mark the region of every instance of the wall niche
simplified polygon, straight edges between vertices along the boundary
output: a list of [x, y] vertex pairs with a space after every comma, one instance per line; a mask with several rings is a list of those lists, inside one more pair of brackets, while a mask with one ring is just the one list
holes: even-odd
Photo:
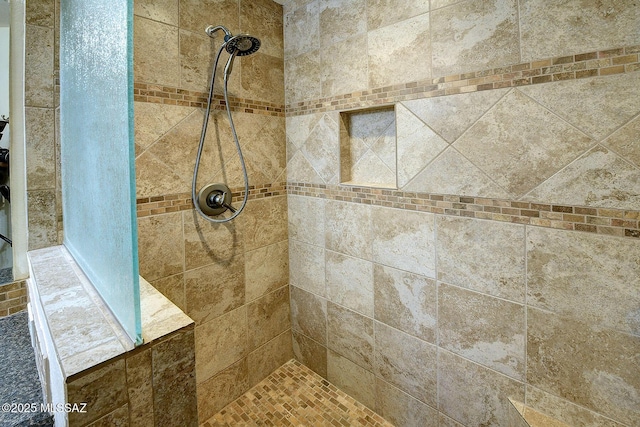
[[394, 105], [372, 109], [356, 110], [341, 112], [340, 145], [340, 182], [344, 185], [350, 185], [393, 189], [397, 188], [396, 157], [396, 129], [395, 110]]

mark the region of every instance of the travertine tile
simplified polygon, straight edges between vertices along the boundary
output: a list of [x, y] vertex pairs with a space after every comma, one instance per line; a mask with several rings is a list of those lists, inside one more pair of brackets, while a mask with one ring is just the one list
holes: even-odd
[[[281, 117], [238, 112], [234, 114], [235, 125], [247, 167], [259, 172], [265, 178], [261, 181], [255, 172], [249, 175], [250, 184], [255, 186], [276, 182], [277, 178], [282, 174], [286, 165], [286, 148], [283, 143], [285, 139], [285, 120]], [[226, 158], [237, 158], [236, 150], [231, 154], [226, 154]], [[245, 65], [242, 70], [247, 70]], [[268, 90], [278, 91], [272, 88]], [[260, 80], [265, 80], [263, 76]]]
[[332, 45], [357, 35], [361, 35], [366, 32], [367, 28], [366, 20], [362, 18], [366, 15], [366, 0], [318, 0], [319, 16], [319, 24], [320, 48], [333, 50]]
[[467, 93], [440, 97], [419, 99], [401, 102], [402, 104], [446, 141], [452, 143], [459, 137], [509, 91], [509, 88]]
[[516, 0], [492, 0], [483, 2], [469, 1], [458, 3], [449, 7], [438, 9], [431, 12], [433, 64], [433, 76], [442, 76], [462, 73], [475, 70], [491, 68], [518, 62], [520, 58], [518, 24], [518, 9]]
[[404, 271], [394, 269], [376, 264], [374, 268], [375, 310], [375, 319], [428, 342], [436, 343], [437, 302], [436, 282], [431, 279]]
[[637, 291], [640, 281], [640, 267], [637, 262], [640, 257], [640, 247], [636, 241], [621, 238], [532, 227], [527, 230], [527, 259], [528, 305], [561, 315], [579, 319], [591, 325], [611, 328], [640, 336], [640, 296]]
[[288, 222], [289, 238], [302, 242], [318, 246], [324, 246], [324, 200], [316, 198], [288, 195]]
[[360, 366], [370, 371], [373, 370], [374, 331], [373, 320], [369, 318], [335, 304], [328, 302], [327, 307], [327, 325], [328, 347], [332, 350], [354, 362]]
[[246, 301], [250, 302], [289, 283], [288, 276], [289, 271], [288, 248], [287, 240], [277, 243], [245, 253], [245, 260]]
[[[293, 58], [286, 56], [285, 67], [285, 99], [287, 104], [305, 100], [318, 99], [321, 95], [321, 84], [320, 53], [318, 49], [312, 51], [304, 52], [300, 55]], [[287, 43], [285, 43], [285, 51], [286, 53]]]
[[637, 191], [640, 185], [640, 168], [630, 164], [622, 158], [599, 145], [580, 157], [536, 188], [525, 196], [522, 200], [559, 204], [635, 210], [640, 204], [640, 196]]
[[494, 182], [482, 171], [452, 147], [449, 147], [423, 170], [401, 190], [441, 194], [456, 194], [464, 196], [510, 198], [509, 193]]
[[25, 31], [25, 63], [24, 65], [25, 73], [28, 77], [25, 81], [24, 93], [25, 99], [25, 106], [34, 107], [54, 107], [54, 45], [54, 29], [28, 24]]
[[446, 415], [463, 425], [481, 425], [498, 427], [508, 425], [509, 397], [522, 401], [524, 397], [524, 384], [516, 381], [494, 371], [476, 364], [465, 359], [443, 350], [438, 351], [438, 361], [439, 380], [438, 389], [438, 409]]
[[437, 403], [437, 347], [378, 322], [375, 322], [375, 370], [376, 376], [388, 382], [426, 404], [435, 407]]
[[154, 0], [138, 0], [134, 2], [134, 15], [154, 20], [175, 26], [178, 26], [178, 8], [179, 0], [162, 0], [158, 1]]
[[236, 93], [245, 98], [255, 100], [280, 104], [283, 104], [285, 99], [284, 84], [284, 63], [281, 56], [275, 56], [264, 53], [261, 48], [257, 53], [247, 56], [241, 58], [241, 69], [239, 74], [234, 74], [234, 76], [230, 81], [237, 79], [239, 85], [239, 89]]
[[307, 337], [297, 332], [293, 331], [293, 351], [296, 359], [319, 375], [325, 378], [327, 377], [327, 348]]
[[[359, 34], [345, 40], [339, 40], [336, 43], [321, 50], [322, 90], [322, 97], [328, 97], [367, 89], [368, 68], [367, 45], [367, 38], [366, 34]], [[329, 34], [339, 34], [344, 35], [344, 31], [350, 27], [342, 27], [342, 30], [328, 33]], [[359, 3], [364, 3], [364, 0], [359, 0]], [[345, 10], [351, 11], [351, 7]], [[330, 0], [322, 0], [326, 2]]]
[[217, 224], [211, 223], [203, 218], [194, 209], [182, 213], [184, 241], [185, 271], [215, 263], [224, 266], [236, 265], [242, 257], [243, 249], [243, 239], [237, 223], [233, 221], [226, 223]]
[[637, 10], [637, 4], [616, 0], [601, 2], [591, 2], [580, 0], [573, 0], [561, 3], [549, 3], [542, 0], [525, 0], [520, 2], [520, 25], [523, 61], [529, 61], [541, 58], [567, 56], [575, 53], [596, 51], [616, 46], [632, 45], [640, 43], [640, 36], [636, 30], [640, 25], [640, 15]]
[[180, 69], [178, 28], [142, 17], [134, 16], [134, 48], [136, 53], [134, 64], [134, 77], [136, 81], [150, 83], [157, 83], [177, 87], [180, 83]]
[[115, 410], [95, 421], [87, 425], [87, 427], [123, 427], [130, 426], [130, 420], [129, 409], [126, 404]]
[[438, 266], [438, 279], [447, 283], [518, 302], [525, 302], [525, 258], [524, 254], [525, 236], [524, 226], [520, 225], [451, 217], [439, 216], [437, 220], [438, 235], [437, 240]]
[[325, 250], [321, 247], [310, 245], [292, 240], [289, 240], [289, 282], [291, 285], [326, 298], [325, 267]]
[[636, 397], [640, 388], [640, 379], [637, 374], [637, 356], [640, 352], [640, 338], [589, 324], [582, 321], [560, 316], [533, 308], [529, 308], [527, 314], [528, 331], [527, 344], [527, 379], [529, 384], [564, 398], [579, 405], [598, 412], [624, 424], [633, 424], [640, 415]]
[[154, 427], [153, 388], [152, 363], [152, 353], [150, 348], [142, 351], [128, 355], [126, 359], [126, 371], [128, 395], [128, 405], [130, 418], [132, 426], [147, 427]]
[[323, 345], [326, 345], [327, 323], [327, 303], [325, 299], [297, 288], [291, 285], [291, 328], [295, 331], [300, 333]]
[[[481, 169], [497, 183], [515, 196], [522, 196], [547, 179], [593, 145], [594, 141], [539, 105], [516, 89], [503, 98], [461, 137], [454, 143], [454, 147]], [[526, 122], [519, 119], [527, 116]]]
[[539, 389], [528, 385], [526, 389], [528, 406], [543, 412], [553, 418], [560, 421], [564, 422], [570, 426], [581, 425], [597, 427], [622, 427], [622, 424], [616, 422], [595, 412]]
[[[431, 77], [431, 62], [429, 58], [431, 54], [432, 44], [430, 36], [430, 22], [428, 12], [409, 19], [368, 32], [369, 78], [369, 84], [371, 88], [401, 83], [423, 80]], [[422, 52], [417, 56], [415, 52]]]
[[391, 422], [397, 427], [410, 427], [414, 426], [431, 427], [439, 427], [438, 411], [416, 399], [397, 388], [376, 377], [376, 411], [383, 417]]
[[184, 280], [184, 275], [181, 273], [176, 275], [168, 276], [149, 283], [173, 303], [183, 311], [186, 311], [185, 291]]
[[[194, 108], [188, 107], [142, 102], [134, 102], [134, 121], [135, 143], [143, 149], [145, 149], [194, 111]], [[136, 153], [136, 157], [140, 154], [141, 153]]]
[[328, 350], [327, 373], [327, 379], [341, 390], [356, 399], [356, 400], [370, 408], [375, 408], [375, 377], [373, 373], [361, 367], [333, 351]]
[[285, 11], [284, 20], [284, 51], [285, 59], [289, 60], [302, 54], [314, 51], [320, 48], [320, 29], [319, 6], [319, 0], [307, 2], [305, 6], [296, 8], [290, 12]]
[[265, 378], [282, 365], [293, 358], [292, 337], [290, 328], [256, 349], [247, 356], [249, 371], [249, 382], [250, 386], [254, 386]]
[[244, 304], [245, 300], [244, 257], [238, 257], [234, 262], [227, 264], [213, 264], [185, 272], [185, 295], [187, 308], [186, 313], [198, 324], [211, 320]]
[[325, 114], [319, 113], [315, 114], [310, 114], [295, 116], [288, 116], [286, 119], [286, 134], [287, 138], [296, 148], [300, 148], [304, 145], [314, 129], [323, 118]]
[[403, 188], [412, 179], [441, 152], [447, 147], [447, 143], [411, 111], [402, 104], [396, 104], [397, 153], [397, 159], [398, 163], [397, 174], [397, 184], [399, 188]]
[[[179, 56], [180, 74], [179, 87], [196, 91], [204, 92], [208, 92], [214, 60], [218, 47], [212, 47], [211, 38], [203, 31], [194, 33], [189, 31], [179, 30]], [[223, 68], [219, 66], [216, 78], [217, 91], [222, 87], [223, 79], [220, 77], [223, 72]], [[229, 87], [234, 87], [229, 83]]]
[[[212, 25], [224, 25], [234, 34], [238, 33], [239, 19], [239, 13], [238, 0], [220, 0], [212, 1], [190, 0], [179, 0], [180, 20], [179, 24], [181, 28], [187, 29], [193, 32], [204, 32], [207, 26]], [[222, 41], [222, 33], [217, 36]], [[211, 22], [213, 18], [215, 22]]]
[[78, 425], [82, 423], [88, 423], [101, 417], [125, 404], [127, 400], [127, 391], [125, 367], [125, 363], [124, 359], [119, 359], [87, 374], [81, 376], [70, 381], [67, 385], [67, 401], [74, 403], [85, 402], [91, 410], [86, 413], [72, 412], [69, 415], [69, 421], [70, 425]]
[[287, 167], [287, 180], [295, 182], [301, 182], [319, 184], [326, 184], [323, 179], [313, 167], [310, 162], [301, 151], [297, 151], [288, 162]]
[[[611, 76], [561, 81], [548, 84], [532, 85], [528, 87], [520, 87], [521, 91], [532, 98], [588, 135], [599, 141], [610, 134], [628, 121], [640, 111], [640, 89], [637, 84], [637, 75], [632, 73]], [[575, 102], [578, 98], [582, 102]]]
[[283, 286], [283, 287], [249, 303], [247, 308], [248, 326], [251, 333], [249, 336], [249, 349], [252, 351], [283, 332], [290, 328], [290, 309], [289, 286]]
[[374, 291], [373, 286], [373, 264], [369, 261], [344, 255], [330, 251], [326, 251], [326, 287], [328, 300], [373, 318]]
[[524, 381], [525, 371], [525, 311], [524, 306], [441, 283], [438, 290], [438, 330], [439, 346], [518, 380]]
[[640, 143], [636, 135], [640, 134], [640, 116], [637, 116], [606, 139], [602, 144], [606, 147], [614, 151], [629, 161], [633, 162], [636, 166], [640, 167]]
[[217, 375], [203, 382], [198, 382], [197, 387], [197, 393], [198, 401], [197, 412], [199, 420], [208, 420], [225, 406], [243, 394], [249, 387], [248, 368], [247, 359], [245, 358], [224, 370]]
[[42, 190], [54, 188], [56, 179], [56, 162], [52, 160], [56, 159], [55, 144], [55, 133], [54, 110], [47, 108], [31, 108], [27, 107], [24, 112], [25, 116], [25, 135], [26, 155], [29, 160], [26, 165], [27, 181], [27, 188], [30, 190]]
[[140, 218], [138, 224], [139, 269], [142, 276], [148, 281], [152, 281], [183, 272], [184, 248], [182, 235], [181, 212], [162, 215]]
[[198, 421], [196, 393], [196, 378], [194, 332], [192, 328], [174, 334], [172, 337], [152, 347], [154, 396], [154, 408], [163, 408], [159, 411], [154, 411], [156, 425], [170, 425], [178, 418], [184, 426], [196, 426]]
[[372, 229], [371, 208], [365, 205], [334, 201], [327, 201], [325, 207], [325, 240], [327, 249], [368, 260], [372, 258], [372, 241], [373, 243]]
[[429, 2], [422, 0], [414, 0], [404, 1], [400, 3], [386, 0], [367, 0], [367, 29], [371, 30], [411, 18], [429, 11]]
[[[429, 213], [400, 211], [392, 208], [378, 207], [373, 207], [371, 211], [373, 235], [373, 260], [378, 263], [429, 277], [435, 277], [435, 230], [434, 215]], [[406, 250], [411, 247], [411, 251]]]
[[287, 239], [287, 196], [277, 196], [268, 198], [252, 200], [248, 202], [243, 214], [239, 217], [240, 225], [244, 237], [245, 250], [250, 251], [265, 246], [282, 241]]
[[[268, 55], [282, 59], [284, 54], [283, 19], [283, 14], [282, 5], [272, 1], [262, 1], [240, 0], [240, 27], [242, 32], [254, 35], [261, 40], [261, 44], [260, 51]], [[281, 93], [284, 97], [284, 92], [281, 87]]]
[[28, 24], [52, 28], [55, 24], [55, 10], [56, 2], [53, 0], [41, 0], [37, 1], [33, 1], [25, 4], [25, 22]]
[[247, 356], [248, 352], [248, 338], [249, 332], [247, 320], [247, 306], [242, 306], [213, 320], [202, 324], [196, 327], [195, 334], [196, 377], [199, 383], [212, 377], [234, 363]]
[[339, 171], [339, 127], [336, 114], [324, 114], [310, 133], [306, 140], [305, 144], [301, 147], [301, 151], [312, 166], [322, 178], [327, 183], [331, 182], [333, 178], [337, 178]]

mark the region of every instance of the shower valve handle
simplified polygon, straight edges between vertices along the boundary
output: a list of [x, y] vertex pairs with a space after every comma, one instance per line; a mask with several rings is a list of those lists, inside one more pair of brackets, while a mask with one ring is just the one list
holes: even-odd
[[227, 192], [215, 191], [210, 193], [207, 199], [207, 205], [212, 208], [216, 209], [217, 208], [223, 207], [229, 210], [234, 214], [237, 210], [230, 205], [231, 204], [224, 202], [227, 197]]

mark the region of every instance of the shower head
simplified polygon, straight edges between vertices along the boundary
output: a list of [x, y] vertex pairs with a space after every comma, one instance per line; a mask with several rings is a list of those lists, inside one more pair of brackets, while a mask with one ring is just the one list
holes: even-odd
[[246, 34], [240, 34], [235, 36], [229, 37], [230, 38], [225, 37], [226, 45], [226, 49], [228, 53], [233, 54], [235, 53], [236, 56], [246, 56], [255, 53], [260, 47], [261, 43], [259, 39], [253, 36]]

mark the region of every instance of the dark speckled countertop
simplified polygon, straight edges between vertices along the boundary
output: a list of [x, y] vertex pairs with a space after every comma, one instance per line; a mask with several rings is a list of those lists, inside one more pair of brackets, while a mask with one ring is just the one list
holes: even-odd
[[[42, 392], [35, 362], [35, 358], [28, 327], [28, 313], [24, 311], [0, 319], [0, 405], [25, 404], [36, 404], [38, 409], [43, 400]], [[47, 413], [35, 412], [6, 412], [3, 407], [0, 411], [0, 427], [45, 426], [53, 426], [52, 416]]]

